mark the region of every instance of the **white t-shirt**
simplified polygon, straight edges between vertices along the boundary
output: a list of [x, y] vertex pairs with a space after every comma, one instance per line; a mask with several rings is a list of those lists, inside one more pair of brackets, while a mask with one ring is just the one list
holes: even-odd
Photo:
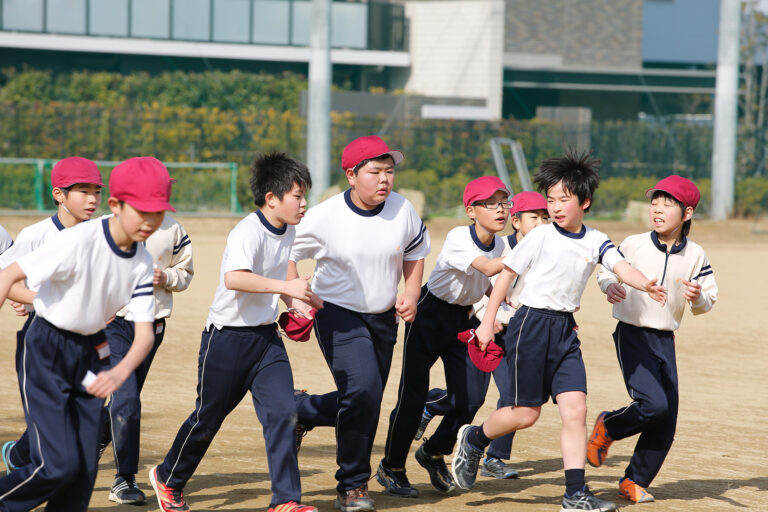
[[[520, 305], [519, 295], [524, 288], [527, 270], [515, 278], [507, 291], [507, 296], [514, 306], [514, 308], [502, 300], [496, 315], [496, 320], [504, 325], [508, 325], [510, 320], [517, 310]], [[502, 256], [508, 255], [517, 245], [516, 232], [502, 238], [504, 245]], [[489, 297], [485, 294], [474, 306], [474, 314], [480, 320], [482, 320], [488, 303]], [[490, 278], [492, 286], [495, 284], [498, 274]]]
[[0, 256], [14, 244], [13, 240], [7, 231], [0, 224]]
[[615, 264], [623, 259], [620, 253], [606, 235], [601, 232], [583, 225], [580, 233], [570, 233], [554, 223], [539, 226], [530, 231], [503, 261], [505, 265], [520, 275], [527, 270], [526, 285], [520, 296], [520, 303], [530, 307], [567, 312], [574, 312], [579, 307], [584, 288], [596, 265], [600, 264], [612, 271]]
[[381, 313], [393, 307], [397, 297], [397, 287], [402, 273], [403, 261], [415, 261], [425, 258], [430, 248], [430, 239], [426, 228], [413, 207], [402, 195], [392, 192], [383, 204], [370, 212], [354, 206], [348, 189], [309, 209], [305, 217], [297, 227], [296, 237], [290, 260], [316, 259], [316, 268], [312, 284], [313, 292], [322, 299], [351, 310], [363, 313]]
[[278, 229], [269, 223], [259, 210], [241, 220], [229, 234], [222, 261], [220, 272], [220, 279], [213, 302], [210, 308], [206, 325], [239, 327], [266, 325], [274, 322], [277, 316], [279, 294], [265, 293], [250, 293], [227, 289], [224, 283], [224, 274], [231, 271], [245, 270], [267, 278], [285, 280], [290, 252], [295, 235], [295, 226], [287, 225], [282, 229]]
[[485, 245], [478, 239], [474, 225], [453, 228], [447, 235], [443, 246], [427, 284], [429, 291], [438, 298], [452, 304], [464, 306], [471, 306], [484, 295], [491, 283], [490, 278], [472, 266], [472, 262], [478, 257], [483, 256], [489, 259], [500, 257], [504, 249], [504, 244], [501, 238], [494, 235], [490, 245]]
[[37, 313], [58, 328], [85, 335], [93, 334], [103, 329], [108, 321], [124, 306], [128, 305], [128, 320], [138, 322], [152, 322], [154, 318], [153, 275], [152, 258], [142, 244], [135, 243], [130, 252], [120, 251], [109, 233], [108, 219], [104, 218], [97, 221], [85, 222], [65, 230], [36, 250], [18, 259], [17, 262], [25, 274], [30, 285], [38, 289], [33, 303]]

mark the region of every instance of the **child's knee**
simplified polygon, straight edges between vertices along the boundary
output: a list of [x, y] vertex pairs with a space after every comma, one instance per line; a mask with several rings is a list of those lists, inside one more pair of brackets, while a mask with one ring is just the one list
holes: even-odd
[[520, 425], [520, 428], [527, 428], [533, 426], [536, 422], [540, 416], [540, 408], [524, 407], [517, 407], [517, 412]]

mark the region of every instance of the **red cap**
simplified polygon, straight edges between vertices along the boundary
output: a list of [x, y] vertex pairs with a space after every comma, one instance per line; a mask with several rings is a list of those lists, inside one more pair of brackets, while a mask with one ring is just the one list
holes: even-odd
[[695, 211], [700, 199], [700, 191], [693, 182], [686, 178], [676, 175], [671, 175], [659, 181], [653, 188], [646, 190], [646, 197], [651, 199], [656, 191], [664, 191], [682, 203], [686, 207], [692, 207]]
[[292, 311], [283, 312], [278, 319], [278, 323], [288, 337], [294, 341], [305, 342], [309, 340], [314, 320], [316, 309], [310, 309], [311, 318], [307, 318], [298, 316]]
[[477, 368], [485, 372], [490, 372], [496, 369], [499, 365], [504, 354], [504, 350], [493, 341], [488, 344], [485, 351], [481, 351], [478, 345], [474, 328], [460, 333], [456, 336], [461, 342], [467, 344], [468, 348], [468, 353], [471, 360]]
[[51, 185], [55, 188], [66, 188], [77, 183], [82, 183], [93, 184], [103, 186], [101, 175], [96, 164], [92, 161], [88, 159], [80, 157], [69, 157], [58, 161], [54, 166], [51, 173]]
[[514, 204], [509, 213], [513, 215], [517, 213], [539, 210], [547, 210], [547, 201], [541, 194], [531, 191], [523, 191], [513, 196], [511, 200]]
[[496, 191], [500, 190], [504, 192], [509, 196], [509, 191], [498, 176], [483, 176], [469, 182], [465, 188], [463, 196], [464, 206], [469, 206], [476, 201], [483, 200], [490, 198]]
[[171, 185], [176, 181], [171, 179], [165, 166], [158, 160], [152, 157], [133, 157], [119, 164], [114, 168], [110, 176], [109, 183], [110, 195], [129, 204], [138, 210], [146, 212], [154, 212], [167, 210], [176, 211], [169, 202], [171, 191]]
[[385, 155], [389, 155], [393, 158], [395, 165], [399, 164], [403, 159], [403, 154], [399, 151], [390, 149], [384, 141], [378, 136], [372, 135], [358, 138], [349, 143], [343, 150], [341, 164], [343, 170], [352, 169], [364, 160], [374, 158]]

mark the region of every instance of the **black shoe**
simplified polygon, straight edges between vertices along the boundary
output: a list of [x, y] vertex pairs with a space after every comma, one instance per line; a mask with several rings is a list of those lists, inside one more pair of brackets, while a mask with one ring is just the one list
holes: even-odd
[[463, 489], [469, 489], [475, 485], [478, 470], [479, 462], [482, 457], [484, 452], [476, 449], [469, 444], [468, 439], [468, 435], [473, 428], [479, 428], [468, 424], [461, 427], [457, 436], [457, 445], [452, 463], [452, 474], [457, 485]]
[[374, 500], [369, 497], [367, 483], [357, 488], [338, 493], [333, 506], [343, 512], [375, 511]]
[[382, 460], [377, 468], [376, 479], [385, 489], [385, 493], [392, 496], [412, 498], [418, 497], [418, 490], [412, 487], [406, 475], [405, 469], [394, 469], [386, 466]]
[[416, 461], [428, 471], [432, 485], [439, 491], [446, 493], [453, 491], [456, 485], [454, 480], [444, 461], [443, 455], [435, 455], [427, 452], [422, 444], [415, 454]]
[[[303, 439], [307, 434], [310, 431], [315, 427], [311, 426], [307, 426], [297, 421], [295, 428], [295, 441], [296, 453], [298, 454], [299, 450], [300, 450]], [[294, 389], [294, 397], [306, 395], [308, 394], [306, 390], [300, 389]]]
[[142, 505], [146, 503], [146, 495], [137, 487], [134, 475], [118, 475], [113, 482], [108, 500], [123, 504]]
[[483, 462], [483, 466], [479, 473], [483, 476], [491, 477], [499, 479], [516, 479], [520, 477], [517, 471], [509, 466], [503, 461], [495, 457], [486, 457]]
[[561, 512], [582, 511], [607, 512], [617, 510], [617, 506], [612, 502], [598, 498], [585, 486], [584, 489], [575, 493], [571, 496], [564, 495], [562, 502]]
[[432, 420], [433, 416], [425, 407], [423, 410], [421, 418], [420, 423], [416, 432], [414, 435], [414, 440], [419, 440], [423, 435], [427, 427], [431, 420]]
[[99, 439], [98, 452], [98, 456], [100, 460], [107, 447], [111, 442], [111, 421], [110, 416], [106, 413], [100, 440]]

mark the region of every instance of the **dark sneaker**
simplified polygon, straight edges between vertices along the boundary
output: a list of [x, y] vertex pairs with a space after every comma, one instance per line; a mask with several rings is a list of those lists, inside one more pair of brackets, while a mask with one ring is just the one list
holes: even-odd
[[413, 488], [407, 478], [406, 473], [404, 468], [400, 469], [394, 469], [387, 466], [381, 460], [376, 475], [376, 479], [385, 489], [385, 493], [392, 496], [416, 498], [419, 494], [417, 489]]
[[456, 486], [455, 482], [445, 463], [443, 455], [439, 454], [437, 455], [427, 452], [422, 444], [415, 454], [416, 461], [429, 472], [431, 484], [439, 491], [446, 493], [453, 491]]
[[108, 500], [121, 504], [125, 504], [142, 505], [146, 503], [146, 495], [138, 488], [134, 475], [118, 475], [113, 482]]
[[360, 487], [343, 492], [337, 493], [337, 498], [334, 503], [334, 506], [342, 512], [375, 511], [374, 500], [369, 497], [367, 484], [360, 486]]
[[469, 489], [473, 487], [476, 481], [479, 464], [484, 452], [476, 449], [469, 444], [468, 439], [468, 434], [475, 428], [480, 428], [468, 424], [461, 427], [457, 435], [457, 445], [454, 454], [451, 471], [456, 484], [463, 489]]
[[313, 506], [301, 504], [293, 501], [273, 506], [268, 509], [268, 512], [318, 512], [317, 508]]
[[433, 415], [429, 413], [425, 407], [423, 410], [419, 426], [414, 436], [414, 440], [419, 440], [423, 435], [429, 423], [432, 419]]
[[486, 457], [483, 462], [483, 466], [479, 473], [483, 476], [491, 477], [499, 479], [516, 479], [520, 477], [517, 471], [509, 466], [503, 460], [493, 457]]
[[10, 451], [15, 445], [17, 441], [8, 441], [3, 444], [1, 452], [2, 456], [2, 460], [6, 467], [6, 474], [10, 474], [14, 470], [18, 468], [10, 462]]
[[168, 487], [160, 481], [157, 480], [157, 466], [150, 468], [149, 475], [150, 482], [155, 491], [161, 512], [188, 512], [190, 509], [185, 502], [182, 490]]
[[[305, 425], [297, 421], [295, 428], [295, 445], [297, 455], [300, 450], [303, 439], [314, 427]], [[306, 390], [302, 389], [294, 389], [294, 398], [300, 396], [304, 396], [308, 394]]]
[[614, 503], [598, 498], [585, 486], [584, 489], [575, 493], [571, 496], [564, 495], [562, 502], [562, 507], [560, 512], [581, 511], [607, 512], [617, 510], [617, 507]]
[[98, 450], [99, 460], [111, 442], [112, 433], [111, 432], [111, 421], [110, 416], [106, 413], [102, 432], [101, 437], [99, 441]]

